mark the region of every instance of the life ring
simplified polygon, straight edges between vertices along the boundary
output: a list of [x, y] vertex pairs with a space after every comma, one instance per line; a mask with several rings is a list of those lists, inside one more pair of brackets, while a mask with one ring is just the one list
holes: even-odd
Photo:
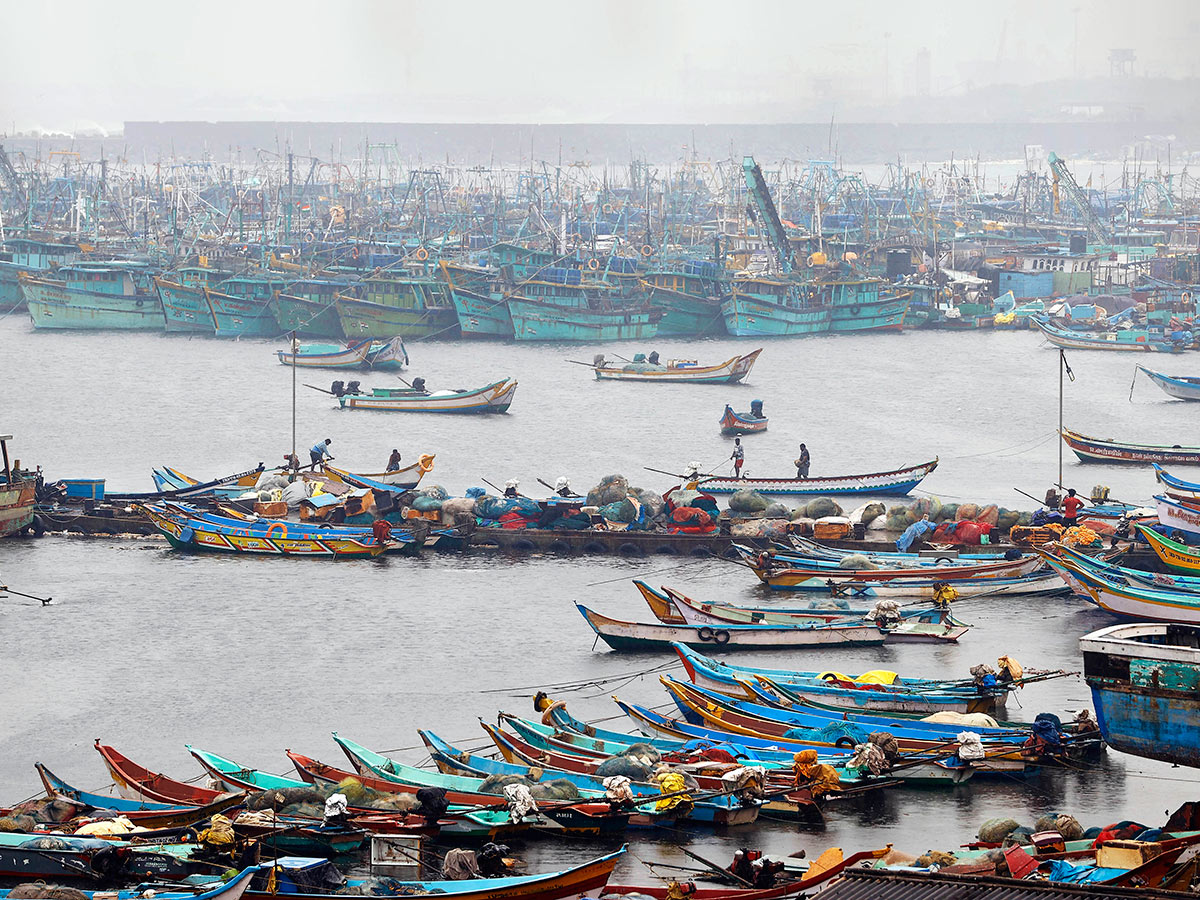
[[144, 300], [140, 298], [135, 301], [136, 307], [141, 308], [144, 304]]
[[714, 640], [714, 631], [711, 627], [703, 626], [697, 630], [697, 636], [699, 640], [707, 642]]
[[861, 305], [855, 305], [851, 307], [851, 315], [858, 316], [861, 310]]
[[423, 247], [419, 247], [415, 253], [416, 259], [423, 262], [429, 259], [429, 253], [427, 249]]
[[312, 243], [315, 239], [315, 234], [311, 231], [307, 231], [304, 236], [304, 243]]
[[588, 260], [587, 265], [588, 269], [592, 271], [597, 271], [600, 267], [599, 260], [593, 257]]
[[1191, 302], [1192, 298], [1192, 294], [1187, 291], [1183, 291], [1181, 295], [1181, 302], [1186, 303]]
[[270, 540], [273, 530], [277, 528], [281, 529], [283, 538], [287, 536], [287, 525], [281, 522], [275, 522], [270, 525], [267, 530], [265, 536], [267, 540]]
[[728, 643], [730, 639], [730, 633], [726, 630], [716, 630], [713, 634], [713, 640], [719, 645], [724, 645]]
[[358, 259], [360, 255], [360, 250], [358, 246], [354, 246], [351, 251], [351, 255], [353, 259]]
[[602, 208], [605, 215], [611, 215], [614, 211], [613, 207], [611, 203], [605, 203]]
[[641, 255], [644, 257], [648, 257], [652, 255], [654, 251], [652, 246], [648, 244], [644, 244], [641, 248]]
[[431, 454], [423, 454], [419, 457], [418, 466], [419, 470], [424, 474], [427, 473], [433, 469], [435, 456]]
[[546, 726], [554, 726], [553, 716], [553, 712], [558, 709], [565, 709], [566, 705], [565, 701], [557, 700], [552, 702], [544, 710], [541, 719], [542, 724]]

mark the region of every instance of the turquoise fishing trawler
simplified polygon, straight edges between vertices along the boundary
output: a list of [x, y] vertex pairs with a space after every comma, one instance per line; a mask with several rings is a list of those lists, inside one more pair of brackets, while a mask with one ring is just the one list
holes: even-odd
[[127, 261], [112, 262], [78, 263], [60, 267], [51, 278], [20, 275], [20, 283], [35, 329], [164, 330], [163, 307], [154, 289], [151, 270], [146, 263]]

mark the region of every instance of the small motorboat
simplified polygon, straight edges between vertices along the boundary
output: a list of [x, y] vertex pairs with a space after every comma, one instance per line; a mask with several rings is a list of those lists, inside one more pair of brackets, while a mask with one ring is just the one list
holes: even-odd
[[726, 404], [723, 415], [719, 421], [722, 435], [736, 436], [765, 431], [768, 426], [769, 419], [763, 415], [763, 402], [758, 399], [751, 401], [751, 410], [747, 413], [735, 412], [730, 405]]

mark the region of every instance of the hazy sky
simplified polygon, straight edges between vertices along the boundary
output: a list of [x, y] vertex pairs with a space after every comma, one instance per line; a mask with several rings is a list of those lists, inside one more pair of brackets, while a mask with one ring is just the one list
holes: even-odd
[[822, 105], [877, 106], [926, 91], [936, 97], [960, 93], [970, 86], [1108, 75], [1108, 49], [1128, 46], [1137, 52], [1136, 74], [1178, 77], [1200, 75], [1200, 0], [993, 0], [987, 3], [940, 0], [849, 0], [819, 4], [804, 0], [592, 0], [583, 4], [564, 0], [290, 0], [283, 2], [200, 0], [46, 0], [29, 4], [5, 0], [7, 32], [0, 68], [0, 130], [118, 128], [125, 119], [253, 119], [472, 122], [717, 122], [798, 121]]

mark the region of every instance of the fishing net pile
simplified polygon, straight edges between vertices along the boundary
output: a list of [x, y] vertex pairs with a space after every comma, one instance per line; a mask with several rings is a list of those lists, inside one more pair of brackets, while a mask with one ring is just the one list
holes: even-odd
[[568, 779], [554, 779], [544, 782], [540, 781], [542, 770], [536, 767], [531, 767], [527, 775], [515, 774], [491, 775], [482, 782], [479, 789], [481, 793], [502, 795], [506, 787], [513, 785], [522, 785], [527, 787], [535, 800], [571, 800], [580, 799], [581, 795], [577, 786]]
[[660, 753], [647, 743], [634, 743], [620, 753], [609, 757], [602, 761], [596, 769], [595, 777], [604, 778], [615, 775], [623, 775], [634, 781], [647, 781], [662, 759]]

